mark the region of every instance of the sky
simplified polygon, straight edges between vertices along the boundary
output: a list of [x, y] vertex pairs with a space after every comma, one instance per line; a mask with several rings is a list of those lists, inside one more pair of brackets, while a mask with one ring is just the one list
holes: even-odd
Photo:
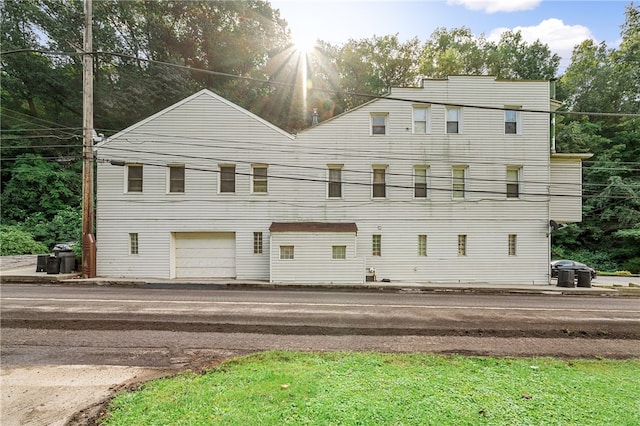
[[539, 0], [372, 0], [278, 0], [270, 2], [273, 8], [280, 10], [280, 16], [288, 22], [293, 38], [309, 43], [318, 39], [338, 45], [344, 44], [350, 39], [358, 39], [397, 34], [402, 41], [416, 37], [423, 42], [429, 39], [434, 30], [441, 27], [448, 29], [466, 27], [476, 36], [483, 34], [488, 39], [497, 41], [504, 30], [521, 30], [524, 39], [530, 43], [538, 40], [549, 45], [551, 51], [562, 58], [560, 65], [561, 71], [569, 65], [573, 47], [586, 39], [592, 39], [599, 43], [604, 41], [609, 48], [617, 48], [621, 40], [620, 27], [624, 22], [625, 7], [632, 2], [615, 0], [605, 1], [566, 0], [562, 1]]

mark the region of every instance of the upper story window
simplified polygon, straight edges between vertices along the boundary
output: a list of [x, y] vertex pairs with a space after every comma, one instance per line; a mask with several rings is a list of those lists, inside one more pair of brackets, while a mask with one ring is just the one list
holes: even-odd
[[426, 106], [413, 106], [413, 134], [425, 134], [430, 132], [430, 108]]
[[372, 194], [373, 198], [386, 198], [386, 170], [387, 166], [373, 166], [373, 171]]
[[454, 166], [452, 169], [452, 197], [455, 199], [462, 199], [466, 198], [468, 190], [467, 185], [467, 174], [468, 168], [465, 166]]
[[328, 198], [342, 198], [342, 165], [328, 165], [328, 185], [327, 194]]
[[127, 168], [127, 192], [142, 192], [143, 188], [143, 166], [140, 164], [128, 164], [126, 168]]
[[388, 113], [371, 113], [371, 135], [386, 135], [387, 133], [388, 117]]
[[462, 112], [461, 108], [457, 107], [446, 107], [446, 133], [453, 134], [462, 133]]
[[521, 134], [521, 112], [517, 110], [521, 107], [513, 106], [505, 106], [505, 108], [513, 108], [505, 110], [505, 134]]
[[219, 175], [220, 183], [219, 187], [221, 193], [235, 193], [235, 182], [236, 178], [235, 169], [235, 165], [220, 165], [219, 167], [220, 171]]
[[185, 165], [169, 165], [169, 174], [168, 191], [171, 193], [185, 193]]
[[252, 168], [252, 193], [268, 193], [268, 183], [267, 176], [268, 167], [265, 165], [253, 165]]
[[428, 184], [429, 170], [428, 166], [414, 166], [414, 198], [428, 198]]
[[507, 167], [506, 174], [506, 198], [520, 198], [520, 184], [521, 180], [522, 168], [520, 167]]

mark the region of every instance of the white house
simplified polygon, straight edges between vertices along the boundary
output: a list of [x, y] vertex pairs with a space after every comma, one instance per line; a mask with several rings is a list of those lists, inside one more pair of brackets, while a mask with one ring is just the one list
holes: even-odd
[[581, 161], [589, 155], [554, 153], [551, 112], [558, 104], [550, 99], [549, 81], [504, 81], [489, 77], [464, 77], [422, 81], [421, 87], [393, 89], [389, 94], [293, 136], [206, 89], [97, 144], [97, 272], [99, 276], [182, 278], [230, 278], [287, 283], [362, 283], [368, 280], [465, 283], [474, 282], [547, 284], [549, 280], [550, 224], [581, 221]]

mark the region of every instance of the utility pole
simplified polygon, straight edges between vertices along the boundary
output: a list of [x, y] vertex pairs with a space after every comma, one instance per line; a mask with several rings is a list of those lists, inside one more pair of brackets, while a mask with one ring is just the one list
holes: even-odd
[[94, 221], [94, 183], [93, 134], [93, 70], [92, 25], [92, 0], [84, 0], [84, 12], [85, 16], [84, 27], [83, 66], [83, 180], [82, 213], [82, 278], [92, 278], [96, 276], [95, 259], [95, 239], [93, 235]]

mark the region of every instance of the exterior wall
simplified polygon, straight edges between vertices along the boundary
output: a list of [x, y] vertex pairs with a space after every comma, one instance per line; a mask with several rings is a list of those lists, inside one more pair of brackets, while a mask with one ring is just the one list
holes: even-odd
[[559, 155], [551, 157], [550, 192], [551, 196], [550, 209], [550, 218], [558, 223], [578, 222], [582, 222], [582, 167], [581, 158], [571, 157], [563, 157]]
[[[549, 119], [547, 114], [521, 112], [521, 134], [504, 135], [504, 111], [467, 108], [463, 109], [463, 133], [445, 134], [445, 103], [502, 107], [518, 105], [524, 110], [549, 110], [548, 82], [497, 81], [490, 77], [452, 77], [447, 80], [426, 81], [424, 87], [392, 90], [391, 97], [430, 102], [430, 133], [413, 134], [412, 103], [391, 99], [379, 99], [298, 134], [295, 138], [209, 92], [202, 92], [112, 137], [98, 146], [98, 163], [97, 218], [98, 276], [171, 277], [171, 232], [236, 232], [236, 278], [279, 281], [310, 280], [324, 272], [323, 281], [341, 278], [325, 268], [286, 266], [279, 272], [270, 271], [270, 261], [279, 265], [269, 240], [281, 241], [286, 235], [269, 235], [271, 222], [354, 222], [358, 226], [353, 263], [361, 265], [360, 273], [351, 275], [350, 262], [343, 279], [363, 278], [365, 268], [374, 267], [378, 279], [421, 281], [533, 283], [548, 283], [549, 163]], [[110, 164], [109, 160], [144, 163], [143, 193], [125, 193], [126, 168]], [[167, 192], [167, 164], [185, 164], [185, 193], [176, 194]], [[462, 200], [452, 198], [452, 166], [468, 167], [468, 195]], [[268, 194], [256, 194], [251, 192], [251, 164], [268, 164]], [[219, 193], [219, 164], [236, 164], [236, 193]], [[372, 165], [386, 165], [387, 198], [372, 198]], [[414, 199], [414, 166], [429, 166], [428, 199]], [[342, 167], [342, 198], [327, 198], [328, 165]], [[506, 168], [511, 166], [521, 167], [520, 198], [506, 197]], [[371, 135], [371, 113], [387, 113], [387, 135]], [[139, 255], [128, 255], [128, 233], [139, 233]], [[253, 232], [263, 232], [263, 254], [253, 254]], [[382, 256], [372, 256], [372, 237], [375, 233], [382, 236]], [[467, 256], [457, 256], [457, 235], [467, 235]], [[427, 235], [427, 256], [417, 256], [418, 234]], [[508, 256], [508, 234], [518, 235], [516, 256]], [[313, 248], [311, 236], [298, 233], [296, 246]], [[309, 259], [323, 258], [325, 252], [308, 252]]]
[[[270, 281], [274, 283], [340, 283], [351, 284], [364, 282], [364, 260], [356, 255], [356, 237], [354, 233], [315, 232], [273, 232], [271, 236], [271, 274]], [[346, 259], [336, 260], [332, 259], [332, 249], [334, 245], [346, 245]], [[280, 249], [282, 245], [294, 246], [294, 259], [284, 260], [280, 259]]]

